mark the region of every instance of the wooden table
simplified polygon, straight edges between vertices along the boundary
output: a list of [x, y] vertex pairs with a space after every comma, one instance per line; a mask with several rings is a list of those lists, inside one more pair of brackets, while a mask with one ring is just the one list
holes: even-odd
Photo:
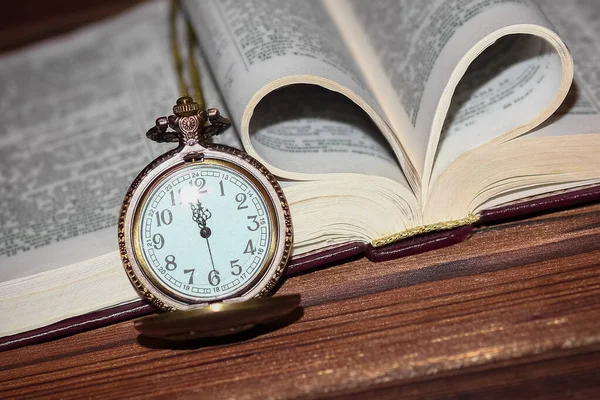
[[[592, 398], [600, 396], [600, 205], [589, 206], [480, 229], [463, 244], [392, 262], [374, 263], [361, 259], [288, 279], [278, 294], [302, 292], [304, 311], [294, 323], [275, 329], [238, 336], [233, 344], [215, 340], [184, 348], [171, 349], [139, 339], [130, 321], [48, 343], [21, 348], [0, 354], [0, 397], [128, 397], [151, 396], [176, 398], [391, 398]], [[58, 32], [122, 8], [122, 1], [89, 2], [83, 19], [72, 11], [66, 20], [56, 17], [51, 25], [38, 20], [48, 13], [35, 14], [28, 23], [39, 28], [38, 35]], [[19, 37], [17, 24], [9, 24], [2, 32], [11, 32], [12, 39], [0, 43], [2, 50], [38, 37]], [[64, 0], [58, 3], [77, 7], [74, 2]], [[25, 1], [14, 7], [25, 7], [32, 2]]]
[[319, 398], [326, 397], [365, 398], [367, 394], [377, 398], [559, 398], [575, 396], [594, 398], [600, 385], [600, 205], [594, 205], [477, 230], [475, 235], [459, 245], [396, 261], [375, 263], [362, 259], [288, 279], [278, 293], [303, 292], [304, 314], [296, 322], [262, 335], [239, 336], [236, 344], [212, 340], [188, 348], [165, 349], [152, 342], [140, 342], [131, 321], [51, 342], [2, 353], [0, 359], [0, 397], [76, 396], [131, 397], [152, 395], [187, 398]]

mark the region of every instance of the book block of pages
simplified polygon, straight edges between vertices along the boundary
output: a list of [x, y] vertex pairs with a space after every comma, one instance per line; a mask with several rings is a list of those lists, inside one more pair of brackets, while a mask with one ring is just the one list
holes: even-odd
[[[600, 58], [600, 23], [592, 18], [600, 6], [587, 2], [490, 0], [364, 1], [357, 0], [281, 1], [274, 7], [259, 1], [187, 1], [183, 2], [200, 43], [198, 58], [208, 105], [222, 110], [235, 124], [218, 142], [243, 149], [266, 165], [279, 179], [291, 206], [295, 241], [288, 275], [363, 254], [375, 262], [411, 255], [464, 241], [478, 225], [600, 200], [600, 78], [595, 61]], [[77, 31], [0, 57], [0, 109], [6, 117], [0, 138], [2, 233], [0, 240], [0, 320], [0, 350], [70, 334], [151, 312], [129, 283], [117, 254], [116, 224], [119, 206], [126, 189], [139, 170], [170, 147], [145, 140], [144, 134], [158, 116], [165, 115], [177, 94], [176, 76], [170, 58], [166, 3], [151, 3]]]

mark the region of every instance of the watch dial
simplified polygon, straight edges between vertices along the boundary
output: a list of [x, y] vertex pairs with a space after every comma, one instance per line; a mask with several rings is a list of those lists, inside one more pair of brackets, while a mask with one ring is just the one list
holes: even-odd
[[274, 229], [268, 201], [253, 181], [237, 170], [219, 164], [200, 163], [189, 165], [170, 173], [158, 183], [144, 199], [136, 223], [138, 246], [149, 277], [165, 291], [198, 302], [215, 300], [243, 293], [262, 273], [270, 260]]

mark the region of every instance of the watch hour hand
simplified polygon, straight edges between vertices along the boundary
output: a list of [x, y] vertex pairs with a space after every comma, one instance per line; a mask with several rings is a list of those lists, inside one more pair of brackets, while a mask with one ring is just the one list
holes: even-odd
[[208, 239], [211, 234], [211, 229], [205, 225], [207, 225], [207, 220], [212, 217], [212, 213], [208, 209], [203, 207], [200, 201], [197, 201], [196, 204], [190, 203], [192, 211], [192, 217], [193, 221], [197, 223], [200, 230], [200, 234], [203, 238]]

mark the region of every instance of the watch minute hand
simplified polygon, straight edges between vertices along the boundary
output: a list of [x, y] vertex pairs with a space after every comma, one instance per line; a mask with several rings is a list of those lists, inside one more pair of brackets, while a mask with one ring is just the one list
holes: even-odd
[[[208, 237], [205, 237], [209, 253], [210, 259], [211, 259], [212, 269], [216, 271], [216, 270], [212, 253]], [[207, 227], [206, 229], [208, 229]]]
[[201, 237], [205, 238], [207, 245], [212, 266], [212, 269], [216, 271], [213, 257], [210, 245], [209, 238], [211, 236], [211, 232], [210, 228], [206, 226], [206, 221], [211, 218], [212, 214], [208, 209], [203, 208], [199, 200], [196, 204], [190, 203], [192, 211], [192, 218], [198, 225], [200, 229], [200, 233]]

